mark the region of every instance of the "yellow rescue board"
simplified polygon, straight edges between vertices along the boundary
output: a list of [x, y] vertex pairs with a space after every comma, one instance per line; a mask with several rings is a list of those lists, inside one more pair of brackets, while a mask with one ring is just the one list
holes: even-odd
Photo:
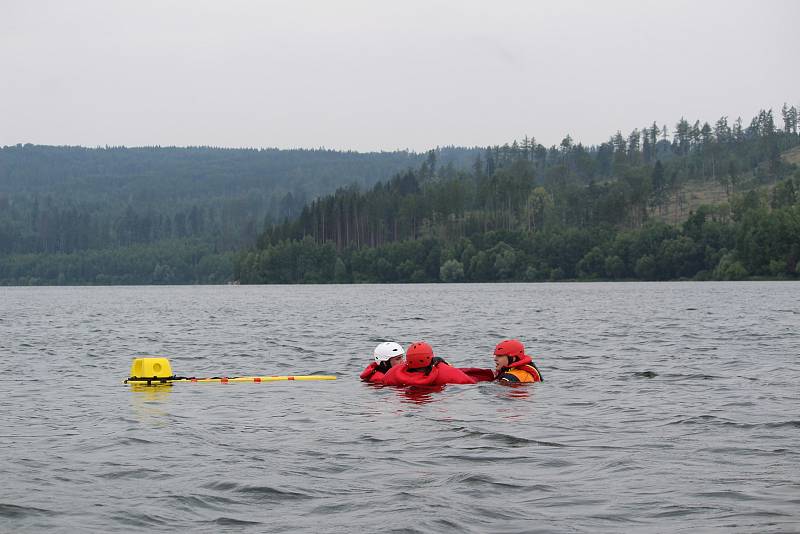
[[131, 368], [131, 376], [123, 383], [135, 385], [151, 385], [170, 384], [178, 382], [219, 383], [248, 382], [253, 383], [283, 381], [309, 381], [336, 380], [336, 376], [330, 375], [303, 375], [269, 376], [221, 377], [209, 377], [205, 378], [191, 377], [181, 377], [173, 375], [169, 359], [162, 357], [135, 358]]
[[337, 377], [333, 375], [296, 375], [292, 376], [260, 376], [238, 377], [189, 378], [179, 378], [175, 379], [165, 378], [129, 378], [124, 383], [168, 383], [185, 382], [208, 383], [218, 383], [251, 382], [253, 383], [279, 381], [302, 381], [325, 380], [336, 380]]

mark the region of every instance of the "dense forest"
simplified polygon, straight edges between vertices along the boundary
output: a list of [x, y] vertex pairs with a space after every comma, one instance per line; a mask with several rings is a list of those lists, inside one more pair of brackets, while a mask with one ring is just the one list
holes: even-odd
[[[761, 111], [747, 123], [722, 117], [712, 124], [681, 119], [671, 127], [654, 123], [625, 135], [618, 132], [599, 145], [585, 146], [567, 135], [558, 146], [545, 147], [531, 137], [487, 149], [447, 147], [425, 153], [395, 152], [364, 154], [326, 150], [182, 148], [94, 148], [19, 145], [0, 148], [0, 284], [91, 284], [226, 283], [399, 282], [595, 279], [693, 279], [797, 278], [800, 255], [800, 191], [798, 111], [785, 105], [777, 119], [772, 110]], [[700, 184], [713, 184], [724, 191], [724, 201], [687, 211], [685, 191]]]
[[[79, 283], [211, 283], [231, 280], [233, 251], [252, 244], [267, 225], [297, 216], [308, 200], [346, 185], [368, 187], [405, 169], [419, 166], [427, 156], [406, 151], [373, 153], [342, 152], [329, 150], [225, 149], [205, 147], [94, 148], [19, 145], [0, 148], [0, 284]], [[436, 152], [453, 169], [467, 167], [478, 150], [447, 147]]]
[[[494, 281], [530, 281], [576, 279], [694, 279], [797, 278], [800, 255], [800, 170], [785, 155], [800, 144], [797, 108], [783, 105], [780, 126], [771, 110], [762, 110], [748, 124], [722, 117], [713, 124], [680, 120], [672, 129], [655, 123], [624, 136], [620, 131], [598, 146], [584, 146], [567, 135], [558, 146], [545, 147], [532, 138], [486, 149], [475, 157], [469, 169], [439, 166], [434, 151], [414, 170], [405, 171], [364, 191], [357, 187], [342, 188], [307, 205], [296, 219], [273, 225], [260, 236], [256, 247], [235, 256], [235, 278], [243, 283]], [[726, 200], [720, 204], [703, 206], [677, 221], [664, 215], [680, 212], [685, 187], [710, 182], [725, 188]]]

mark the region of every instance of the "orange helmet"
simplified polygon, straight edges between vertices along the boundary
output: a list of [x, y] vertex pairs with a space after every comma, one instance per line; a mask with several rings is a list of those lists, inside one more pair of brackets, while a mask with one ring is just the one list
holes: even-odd
[[428, 367], [431, 363], [433, 358], [433, 352], [432, 348], [428, 343], [422, 342], [415, 342], [410, 345], [406, 351], [406, 359], [407, 367], [412, 369]]
[[513, 339], [511, 340], [504, 340], [497, 344], [494, 352], [494, 356], [522, 357], [525, 353], [524, 345], [518, 340]]

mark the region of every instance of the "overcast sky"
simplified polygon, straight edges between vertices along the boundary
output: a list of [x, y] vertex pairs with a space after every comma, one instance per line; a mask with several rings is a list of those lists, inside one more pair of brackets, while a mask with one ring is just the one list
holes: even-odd
[[800, 106], [800, 1], [549, 1], [391, 1], [166, 1], [0, 0], [0, 145], [24, 143], [67, 145], [204, 145], [238, 147], [322, 147], [359, 150], [425, 149], [441, 145], [486, 146], [532, 135], [545, 145], [556, 144], [568, 133], [586, 144], [602, 142], [618, 129], [626, 133], [655, 121], [673, 126], [680, 117], [713, 121], [722, 115], [750, 117], [761, 108], [773, 107], [779, 120], [782, 102]]

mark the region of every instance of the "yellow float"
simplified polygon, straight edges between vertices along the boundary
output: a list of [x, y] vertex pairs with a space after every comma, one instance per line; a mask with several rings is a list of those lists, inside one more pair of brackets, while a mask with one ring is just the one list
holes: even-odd
[[276, 376], [257, 376], [209, 377], [205, 378], [191, 377], [181, 377], [174, 375], [168, 358], [162, 357], [143, 357], [134, 359], [131, 368], [130, 376], [123, 383], [138, 386], [144, 385], [148, 386], [172, 384], [178, 382], [217, 383], [231, 383], [246, 382], [255, 383], [281, 381], [308, 381], [335, 380], [337, 376], [329, 375], [298, 375]]

